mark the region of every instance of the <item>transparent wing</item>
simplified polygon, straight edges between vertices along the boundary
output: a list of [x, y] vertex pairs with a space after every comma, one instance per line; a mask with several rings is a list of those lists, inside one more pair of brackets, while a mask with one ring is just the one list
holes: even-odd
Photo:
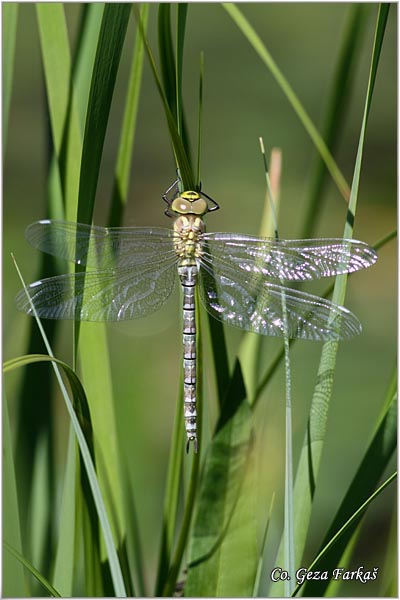
[[363, 242], [355, 240], [332, 239], [286, 240], [261, 239], [246, 235], [223, 233], [210, 233], [203, 236], [207, 246], [205, 250], [208, 261], [217, 267], [221, 260], [236, 269], [240, 269], [247, 273], [261, 274], [272, 278], [296, 281], [310, 280], [345, 273], [350, 273], [360, 269], [368, 267], [375, 263], [377, 256], [375, 251]]
[[[158, 310], [170, 296], [176, 276], [176, 258], [144, 265], [111, 271], [97, 271], [57, 276], [38, 281], [31, 285], [26, 289], [39, 317], [54, 319], [67, 319], [89, 321], [117, 321], [131, 319], [148, 315]], [[24, 288], [16, 296], [17, 309], [33, 315], [33, 311]]]
[[138, 228], [134, 227], [116, 228], [107, 228], [63, 221], [42, 220], [29, 225], [25, 233], [27, 239], [32, 246], [46, 253], [80, 264], [95, 268], [102, 271], [112, 268], [123, 268], [131, 265], [157, 261], [159, 256], [174, 255], [173, 243], [174, 231], [169, 229], [157, 228]]
[[219, 266], [212, 271], [203, 259], [200, 270], [200, 289], [202, 302], [209, 313], [218, 320], [245, 330], [264, 335], [284, 337], [285, 333], [284, 313], [286, 314], [287, 333], [290, 338], [299, 338], [313, 340], [335, 340], [349, 338], [361, 333], [361, 324], [355, 316], [345, 308], [313, 295], [268, 282], [261, 278], [249, 277], [236, 268], [225, 267], [223, 272], [219, 271]]

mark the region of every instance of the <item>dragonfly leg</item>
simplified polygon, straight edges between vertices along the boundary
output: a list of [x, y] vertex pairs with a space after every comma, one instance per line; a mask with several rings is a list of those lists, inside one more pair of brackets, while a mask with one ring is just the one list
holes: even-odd
[[207, 198], [210, 202], [214, 205], [208, 208], [208, 212], [211, 212], [219, 209], [220, 207], [218, 203], [211, 197], [202, 191], [201, 190], [201, 183], [200, 185], [200, 189], [199, 194], [203, 197]]
[[[170, 211], [170, 206], [179, 191], [179, 189], [175, 189], [181, 181], [180, 177], [178, 175], [178, 177], [170, 187], [166, 190], [162, 196], [163, 201], [167, 204], [167, 208], [165, 209], [164, 214], [169, 217], [175, 216], [173, 215], [175, 214]], [[170, 198], [169, 199], [168, 195], [174, 188], [175, 190], [174, 195]]]
[[179, 176], [178, 177], [169, 187], [164, 193], [162, 196], [162, 199], [169, 205], [175, 196], [178, 190], [175, 190], [174, 195], [172, 199], [169, 199], [168, 195], [175, 187], [176, 189], [181, 180]]

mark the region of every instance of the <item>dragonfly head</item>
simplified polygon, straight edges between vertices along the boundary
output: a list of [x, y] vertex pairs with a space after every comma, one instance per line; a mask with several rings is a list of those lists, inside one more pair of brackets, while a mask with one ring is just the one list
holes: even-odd
[[213, 201], [213, 200], [199, 192], [188, 190], [190, 191], [184, 191], [171, 201], [169, 205], [166, 213], [168, 216], [183, 215], [187, 215], [189, 214], [201, 217], [207, 213], [220, 207]]

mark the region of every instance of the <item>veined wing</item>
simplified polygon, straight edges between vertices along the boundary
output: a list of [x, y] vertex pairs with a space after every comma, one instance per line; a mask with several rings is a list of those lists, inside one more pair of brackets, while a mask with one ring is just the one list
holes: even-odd
[[[97, 271], [57, 276], [41, 280], [30, 285], [27, 289], [30, 298], [39, 317], [54, 319], [67, 319], [87, 321], [117, 321], [131, 319], [148, 315], [158, 310], [166, 301], [170, 295], [176, 278], [176, 257], [148, 264], [111, 271]], [[16, 300], [17, 308], [31, 315], [35, 314], [24, 289], [18, 293]]]
[[270, 278], [298, 281], [310, 280], [345, 273], [349, 273], [371, 266], [377, 259], [376, 251], [362, 241], [328, 238], [301, 240], [284, 240], [262, 239], [246, 235], [223, 233], [208, 233], [203, 236], [209, 251], [207, 257], [210, 262], [217, 267], [222, 260], [234, 268], [256, 276], [261, 274]]
[[313, 295], [268, 282], [261, 278], [248, 277], [239, 270], [228, 267], [221, 271], [214, 264], [213, 271], [202, 258], [200, 272], [200, 286], [202, 302], [209, 313], [217, 319], [228, 324], [257, 334], [283, 337], [285, 333], [285, 319], [287, 337], [315, 340], [337, 340], [353, 337], [361, 332], [361, 325], [357, 318], [348, 310], [329, 301]]
[[27, 239], [31, 245], [46, 253], [83, 265], [103, 270], [128, 267], [126, 266], [151, 262], [156, 262], [160, 256], [174, 255], [173, 242], [174, 232], [168, 229], [160, 228], [141, 228], [137, 227], [107, 228], [63, 221], [43, 220], [29, 225], [25, 233]]

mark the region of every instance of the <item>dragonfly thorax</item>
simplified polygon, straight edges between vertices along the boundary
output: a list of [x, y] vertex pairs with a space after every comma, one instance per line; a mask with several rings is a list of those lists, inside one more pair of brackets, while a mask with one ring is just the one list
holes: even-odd
[[186, 261], [186, 264], [194, 264], [195, 260], [201, 257], [202, 251], [201, 237], [205, 230], [205, 226], [203, 221], [200, 216], [190, 215], [184, 216], [182, 215], [175, 220], [174, 227], [175, 236], [174, 239], [174, 243], [175, 251], [179, 258]]

